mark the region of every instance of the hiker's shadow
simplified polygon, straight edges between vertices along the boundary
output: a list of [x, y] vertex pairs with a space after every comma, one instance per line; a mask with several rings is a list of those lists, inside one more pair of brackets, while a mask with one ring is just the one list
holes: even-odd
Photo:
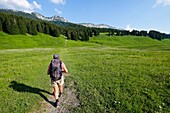
[[46, 93], [50, 95], [51, 95], [53, 94], [49, 92], [41, 89], [40, 88], [36, 88], [20, 83], [19, 83], [15, 81], [11, 81], [9, 87], [16, 91], [21, 92], [25, 92], [34, 93], [40, 95], [44, 100], [52, 105], [54, 105], [54, 102], [48, 100], [48, 98], [42, 94], [42, 92]]

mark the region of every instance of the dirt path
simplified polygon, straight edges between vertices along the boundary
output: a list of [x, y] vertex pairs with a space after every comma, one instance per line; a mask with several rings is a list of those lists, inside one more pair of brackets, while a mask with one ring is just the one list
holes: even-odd
[[43, 100], [40, 104], [41, 104], [41, 109], [37, 111], [33, 112], [36, 113], [70, 113], [70, 109], [75, 108], [79, 105], [79, 101], [76, 96], [75, 91], [76, 91], [74, 87], [74, 82], [73, 82], [69, 85], [69, 89], [65, 84], [64, 89], [62, 96], [59, 98], [60, 104], [59, 102], [59, 107], [57, 108], [54, 107], [54, 100], [55, 102], [53, 95], [50, 95], [47, 97], [48, 101]]

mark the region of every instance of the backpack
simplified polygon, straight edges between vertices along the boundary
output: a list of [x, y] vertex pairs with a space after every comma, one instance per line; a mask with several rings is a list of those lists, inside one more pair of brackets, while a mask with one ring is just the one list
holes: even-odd
[[53, 59], [50, 64], [50, 76], [52, 80], [56, 81], [61, 79], [62, 73], [62, 61], [58, 59]]

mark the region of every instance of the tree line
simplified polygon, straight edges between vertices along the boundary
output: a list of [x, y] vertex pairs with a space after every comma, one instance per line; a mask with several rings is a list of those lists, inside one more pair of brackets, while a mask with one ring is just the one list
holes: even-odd
[[[83, 26], [77, 25], [75, 27], [73, 23], [73, 26], [66, 26], [68, 27], [63, 26], [59, 26], [55, 24], [46, 21], [31, 19], [20, 16], [17, 16], [12, 14], [2, 13], [0, 13], [0, 31], [2, 31], [9, 34], [14, 35], [21, 34], [25, 35], [27, 34], [36, 35], [39, 33], [37, 32], [48, 34], [55, 37], [59, 37], [60, 34], [64, 35], [68, 38], [66, 39], [75, 40], [88, 41], [89, 39], [89, 37], [91, 37], [94, 35], [96, 35], [95, 30], [96, 32], [95, 28], [88, 28]], [[98, 34], [99, 36], [99, 33]]]
[[102, 32], [108, 32], [108, 36], [122, 36], [126, 35], [141, 36], [148, 36], [153, 39], [161, 40], [167, 38], [169, 38], [170, 40], [170, 34], [161, 33], [161, 32], [153, 30], [150, 30], [149, 32], [142, 30], [143, 31], [134, 30], [130, 32], [131, 31], [125, 30], [116, 29], [104, 28], [91, 28], [80, 25], [75, 24], [71, 23], [67, 23], [66, 26], [61, 26], [57, 25], [54, 23], [41, 20], [32, 19], [23, 17], [24, 16], [17, 16], [12, 14], [4, 13], [0, 12], [0, 31], [2, 31], [6, 33], [14, 35], [19, 34], [23, 34], [23, 35], [27, 34], [36, 35], [39, 33], [37, 32], [48, 34], [52, 36], [57, 37], [61, 34], [66, 36], [68, 38], [66, 39], [75, 40], [88, 41], [90, 36], [91, 37], [93, 36], [97, 36]]
[[131, 32], [127, 30], [122, 30], [114, 29], [110, 29], [108, 35], [109, 36], [114, 36], [112, 35], [117, 36], [131, 35], [136, 36], [149, 36], [150, 38], [159, 40], [166, 39], [170, 39], [170, 34], [161, 33], [161, 32], [153, 30], [150, 30], [149, 32], [142, 30], [143, 31], [133, 30]]

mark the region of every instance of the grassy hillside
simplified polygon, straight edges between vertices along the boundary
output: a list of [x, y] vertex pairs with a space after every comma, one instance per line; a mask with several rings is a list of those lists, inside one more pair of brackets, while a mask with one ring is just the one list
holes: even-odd
[[54, 47], [58, 47], [63, 46], [65, 42], [64, 37], [60, 36], [61, 37], [52, 37], [48, 35], [40, 33], [39, 34], [34, 36], [32, 35], [9, 35], [3, 32], [0, 32], [0, 49], [9, 49], [26, 48], [37, 48], [44, 47], [42, 48]]
[[[162, 113], [166, 112], [170, 112], [170, 58], [170, 40], [157, 41], [146, 37], [132, 37], [128, 36], [120, 37], [109, 37], [102, 35], [98, 37], [94, 37], [90, 39], [90, 43], [88, 42], [71, 41], [63, 42], [65, 41], [62, 37], [58, 38], [51, 37], [47, 35], [41, 34], [37, 36], [32, 36], [28, 40], [27, 38], [31, 36], [21, 36], [19, 35], [13, 36], [2, 33], [0, 34], [1, 42], [0, 46], [0, 100], [0, 113], [17, 112], [32, 112], [32, 110], [40, 109], [39, 106], [39, 101], [44, 100], [49, 101], [47, 97], [51, 95], [50, 88], [50, 82], [49, 78], [46, 74], [47, 66], [51, 59], [53, 53], [59, 53], [63, 61], [64, 61], [68, 68], [70, 75], [66, 77], [66, 86], [69, 87], [69, 85], [73, 80], [77, 91], [77, 96], [80, 101], [80, 105], [78, 108], [70, 110], [73, 112], [81, 113], [112, 112], [118, 112], [122, 113], [133, 112], [158, 112]], [[9, 41], [10, 39], [16, 37], [14, 41]], [[26, 39], [28, 43], [22, 44]], [[12, 42], [17, 42], [21, 44], [16, 43], [13, 46]], [[41, 39], [47, 40], [42, 42]], [[61, 40], [62, 44], [58, 44]], [[44, 46], [44, 42], [46, 42], [46, 46]], [[59, 45], [56, 48], [55, 44]], [[37, 42], [33, 39], [39, 40]], [[34, 44], [37, 46], [30, 46]], [[24, 37], [22, 39], [18, 37]], [[9, 49], [14, 48], [16, 49]]]
[[150, 37], [136, 36], [108, 36], [105, 34], [101, 34], [100, 36], [94, 37], [90, 39], [90, 42], [95, 43], [102, 45], [110, 46], [112, 47], [127, 48], [142, 49], [147, 50], [145, 49], [160, 50], [170, 50], [169, 46], [170, 44], [170, 40], [166, 39], [161, 41], [151, 39]]

